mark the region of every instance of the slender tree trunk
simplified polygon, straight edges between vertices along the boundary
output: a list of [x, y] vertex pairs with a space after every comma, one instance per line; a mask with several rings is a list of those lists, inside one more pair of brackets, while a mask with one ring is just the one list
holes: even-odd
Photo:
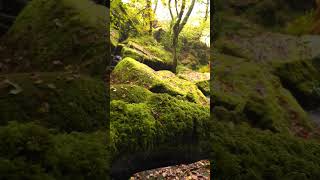
[[147, 0], [147, 10], [149, 25], [149, 34], [152, 35], [152, 13], [151, 0]]
[[178, 34], [177, 36], [174, 32], [173, 37], [174, 35], [173, 40], [173, 45], [172, 43], [173, 47], [173, 61], [172, 72], [175, 73], [176, 73], [177, 66], [178, 62], [177, 54], [177, 50], [178, 38]]
[[178, 64], [177, 52], [178, 38], [180, 33], [187, 22], [193, 9], [195, 2], [195, 0], [192, 0], [188, 10], [184, 17], [183, 16], [185, 10], [186, 4], [186, 0], [182, 0], [180, 12], [178, 13], [177, 17], [174, 17], [171, 8], [171, 0], [168, 0], [168, 4], [169, 10], [172, 20], [173, 27], [172, 28], [172, 38], [173, 56], [173, 63], [172, 72], [176, 73], [177, 64]]

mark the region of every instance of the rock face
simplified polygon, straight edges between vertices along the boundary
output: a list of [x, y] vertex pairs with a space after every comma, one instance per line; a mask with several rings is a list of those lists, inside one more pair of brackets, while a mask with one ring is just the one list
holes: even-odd
[[146, 88], [153, 92], [158, 93], [167, 93], [173, 96], [179, 97], [186, 100], [197, 103], [202, 104], [206, 104], [208, 103], [205, 97], [201, 91], [197, 87], [194, 83], [188, 81], [183, 79], [181, 79], [171, 72], [169, 71], [155, 71], [146, 65], [139, 62], [131, 58], [125, 58], [117, 65], [112, 73], [112, 77], [114, 77], [114, 83], [131, 84], [138, 85]]
[[[64, 67], [70, 65], [82, 70], [91, 74], [102, 74], [107, 64], [107, 46], [108, 36], [105, 29], [105, 25], [108, 21], [107, 13], [107, 8], [104, 7], [87, 0], [82, 0], [78, 1], [72, 0], [45, 1], [39, 0], [34, 0], [28, 4], [20, 14], [4, 39], [5, 42], [0, 55], [2, 59], [9, 59], [10, 61], [4, 65], [7, 72], [36, 70], [41, 71], [50, 71], [63, 70]], [[60, 61], [62, 66], [55, 65], [53, 61]]]

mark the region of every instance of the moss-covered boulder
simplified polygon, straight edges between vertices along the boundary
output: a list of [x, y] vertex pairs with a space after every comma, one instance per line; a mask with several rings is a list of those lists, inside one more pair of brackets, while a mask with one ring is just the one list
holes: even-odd
[[196, 83], [197, 86], [202, 92], [205, 96], [210, 96], [210, 81], [208, 80], [206, 81], [200, 81]]
[[208, 142], [206, 138], [210, 132], [210, 118], [209, 107], [204, 106], [184, 101], [179, 100], [167, 94], [154, 94], [149, 99], [142, 103], [128, 103], [121, 100], [115, 100], [111, 102], [111, 114], [110, 133], [112, 145], [111, 150], [113, 154], [112, 159], [112, 171], [114, 176], [123, 177], [128, 178], [131, 174], [148, 168], [152, 168], [164, 166], [174, 163], [184, 162], [206, 157], [208, 149]]
[[186, 70], [181, 70], [181, 72], [179, 72], [177, 76], [180, 78], [181, 78], [194, 83], [198, 88], [205, 96], [209, 96], [210, 94], [210, 73], [203, 73], [195, 71], [193, 71], [189, 69], [184, 69]]
[[211, 89], [212, 102], [214, 106], [212, 113], [217, 115], [219, 119], [229, 121], [239, 122], [246, 121], [250, 123], [253, 127], [257, 127], [263, 129], [267, 129], [278, 132], [292, 132], [296, 134], [300, 134], [304, 131], [311, 131], [312, 127], [311, 122], [305, 112], [288, 90], [284, 89], [279, 79], [270, 72], [269, 68], [260, 65], [244, 59], [223, 55], [217, 55], [217, 60], [213, 72], [215, 75]]
[[320, 145], [318, 141], [314, 140], [307, 140], [281, 133], [273, 133], [269, 131], [263, 131], [251, 127], [246, 124], [236, 125], [237, 124], [216, 121], [212, 127], [212, 133], [209, 139], [211, 140], [211, 154], [210, 152], [211, 167], [212, 177], [216, 178], [231, 179], [289, 179], [316, 179], [319, 177], [320, 167], [319, 161]]
[[[319, 104], [318, 102], [320, 99], [320, 69], [317, 69], [310, 60], [306, 60], [302, 61], [292, 61], [285, 63], [280, 64], [276, 67], [275, 74], [280, 77], [281, 81], [285, 88], [289, 89], [301, 104], [306, 108], [310, 108], [314, 107]], [[316, 63], [316, 59], [314, 62]]]
[[130, 57], [134, 59], [147, 65], [155, 70], [168, 70], [172, 69], [172, 60], [173, 58], [171, 52], [165, 50], [162, 45], [150, 37], [141, 37], [137, 38], [130, 38], [123, 44], [124, 46], [121, 51], [122, 57]]
[[108, 123], [106, 119], [107, 113], [106, 93], [104, 81], [77, 74], [63, 73], [21, 73], [19, 74], [4, 75], [0, 76], [0, 89], [1, 93], [0, 106], [0, 125], [6, 125], [10, 121], [17, 121], [22, 122], [31, 121], [38, 122], [44, 126], [68, 132], [75, 131], [85, 131], [89, 132], [106, 127]]
[[123, 84], [112, 84], [110, 88], [110, 96], [111, 100], [121, 100], [130, 103], [140, 103], [144, 102], [150, 98], [153, 93], [147, 89], [143, 87], [135, 85]]
[[34, 0], [29, 3], [17, 18], [14, 24], [4, 38], [4, 47], [1, 51], [0, 59], [6, 59], [6, 61], [2, 61], [8, 72], [19, 71], [51, 71], [62, 70], [69, 65], [75, 66], [76, 68], [91, 74], [102, 74], [107, 64], [108, 46], [109, 38], [107, 33], [108, 11], [106, 7], [97, 4], [90, 0], [50, 0], [46, 1], [40, 0]]
[[115, 68], [112, 73], [112, 79], [113, 83], [132, 84], [138, 85], [146, 88], [153, 92], [158, 93], [167, 93], [173, 96], [180, 96], [184, 97], [190, 101], [201, 104], [207, 104], [207, 100], [201, 91], [197, 87], [194, 83], [178, 78], [176, 75], [169, 71], [164, 70], [162, 71], [155, 71], [151, 68], [146, 65], [139, 62], [131, 58], [126, 58], [119, 62], [119, 63]]
[[48, 180], [61, 179], [109, 179], [110, 162], [109, 161], [110, 155], [107, 149], [107, 141], [105, 131], [99, 131], [91, 133], [83, 133], [75, 132], [68, 134], [58, 134], [51, 129], [41, 126], [35, 122], [23, 123], [11, 122], [8, 125], [0, 127], [0, 179], [44, 179]]

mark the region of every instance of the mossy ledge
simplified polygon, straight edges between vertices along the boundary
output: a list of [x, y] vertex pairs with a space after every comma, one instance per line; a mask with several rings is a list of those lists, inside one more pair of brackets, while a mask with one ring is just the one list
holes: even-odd
[[170, 51], [166, 51], [163, 46], [154, 39], [146, 36], [145, 37], [131, 38], [130, 38], [121, 44], [118, 45], [121, 50], [121, 53], [123, 57], [130, 57], [134, 59], [147, 65], [155, 70], [171, 70], [172, 68], [172, 61], [173, 57]]

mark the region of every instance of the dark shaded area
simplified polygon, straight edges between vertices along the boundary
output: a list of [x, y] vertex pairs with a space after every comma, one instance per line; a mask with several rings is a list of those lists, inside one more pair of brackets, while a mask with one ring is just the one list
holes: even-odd
[[122, 156], [114, 162], [113, 162], [111, 170], [111, 177], [117, 180], [121, 180], [128, 179], [134, 174], [141, 171], [168, 166], [185, 163], [190, 163], [198, 161], [203, 159], [208, 158], [208, 152], [202, 152], [196, 148], [200, 145], [194, 144], [188, 144], [184, 145], [180, 144], [172, 147], [168, 146], [162, 148], [160, 147], [154, 152], [150, 152], [148, 153], [144, 152], [138, 153]]

